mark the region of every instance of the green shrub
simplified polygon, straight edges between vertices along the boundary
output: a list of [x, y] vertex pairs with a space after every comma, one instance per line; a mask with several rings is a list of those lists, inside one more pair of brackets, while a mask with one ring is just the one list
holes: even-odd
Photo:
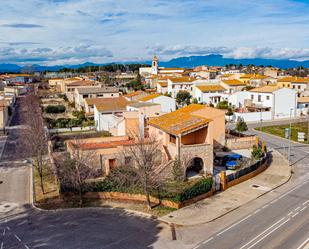
[[239, 132], [247, 131], [248, 129], [247, 125], [243, 118], [239, 118], [236, 124], [236, 128], [235, 129]]
[[45, 112], [48, 113], [53, 113], [55, 114], [60, 113], [64, 113], [66, 109], [64, 105], [47, 105], [49, 106], [45, 107]]
[[256, 147], [255, 144], [252, 149], [251, 156], [252, 159], [259, 160], [261, 157], [262, 159], [263, 154], [262, 149], [260, 147]]

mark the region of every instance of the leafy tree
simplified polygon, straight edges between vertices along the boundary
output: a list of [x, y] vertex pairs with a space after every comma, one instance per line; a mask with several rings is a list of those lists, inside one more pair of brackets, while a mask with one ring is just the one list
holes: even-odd
[[217, 108], [220, 109], [226, 109], [226, 111], [229, 107], [229, 105], [228, 101], [224, 100], [222, 101], [221, 101], [217, 104]]
[[247, 124], [246, 123], [243, 118], [239, 118], [236, 124], [236, 130], [239, 132], [243, 132], [248, 130]]
[[45, 108], [45, 112], [48, 113], [55, 113], [53, 114], [61, 113], [65, 112], [66, 109], [64, 105], [49, 105]]
[[195, 98], [193, 98], [192, 103], [194, 104], [198, 104], [198, 100]]
[[226, 113], [227, 116], [232, 116], [234, 114], [232, 108], [229, 107]]
[[191, 94], [187, 91], [182, 90], [178, 92], [176, 96], [176, 102], [180, 105], [185, 105], [183, 104], [189, 105], [190, 103], [190, 99], [192, 98]]

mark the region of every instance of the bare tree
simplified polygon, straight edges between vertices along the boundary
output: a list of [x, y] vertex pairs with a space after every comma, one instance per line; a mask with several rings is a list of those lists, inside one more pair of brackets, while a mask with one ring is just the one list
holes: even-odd
[[24, 128], [22, 130], [22, 134], [25, 142], [24, 147], [30, 157], [34, 157], [35, 161], [34, 165], [36, 168], [40, 178], [40, 184], [42, 192], [45, 193], [44, 186], [43, 177], [44, 171], [44, 167], [46, 164], [44, 161], [44, 157], [47, 153], [47, 136], [46, 132], [44, 128], [44, 121], [42, 115], [41, 107], [40, 106], [38, 97], [33, 94], [30, 94], [22, 99], [22, 104], [23, 112], [21, 117], [24, 124]]
[[133, 135], [134, 142], [129, 146], [125, 146], [123, 150], [123, 158], [127, 159], [124, 161], [131, 161], [132, 167], [135, 171], [141, 185], [146, 196], [148, 210], [152, 208], [150, 197], [151, 192], [158, 189], [162, 184], [163, 180], [160, 175], [156, 174], [156, 170], [162, 163], [162, 146], [155, 136], [150, 135], [150, 136], [146, 138], [137, 135]]
[[96, 159], [97, 155], [94, 151], [83, 149], [83, 144], [82, 140], [75, 139], [75, 140], [71, 142], [72, 150], [71, 156], [63, 159], [56, 162], [57, 172], [61, 187], [73, 190], [78, 192], [79, 201], [79, 205], [82, 206], [83, 204], [83, 193], [87, 188], [87, 184], [91, 180], [97, 177], [101, 174], [100, 170], [97, 170], [93, 167], [96, 163]]

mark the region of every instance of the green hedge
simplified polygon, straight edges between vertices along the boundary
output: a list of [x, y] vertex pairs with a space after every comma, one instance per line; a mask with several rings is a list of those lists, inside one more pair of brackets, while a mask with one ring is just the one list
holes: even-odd
[[66, 109], [64, 105], [47, 105], [49, 106], [45, 107], [45, 109], [44, 109], [46, 113], [53, 113], [55, 114], [60, 113], [64, 113]]
[[180, 203], [193, 198], [202, 194], [209, 192], [212, 188], [212, 178], [203, 178], [197, 182], [192, 186], [184, 189], [183, 191], [168, 198], [166, 198], [179, 203]]
[[[166, 188], [163, 187], [159, 192], [156, 190], [153, 191], [152, 195], [156, 197], [160, 197], [162, 199], [170, 200], [175, 202], [180, 203], [193, 198], [202, 194], [209, 192], [212, 188], [212, 178], [203, 178], [194, 184], [183, 189], [180, 188], [179, 192], [171, 192]], [[85, 187], [84, 192], [90, 191], [91, 192], [118, 192], [134, 194], [144, 194], [143, 189], [136, 185], [128, 186], [121, 186], [116, 184], [112, 181], [107, 178], [99, 182], [90, 183]], [[62, 192], [70, 191], [74, 191], [69, 188], [62, 188]]]

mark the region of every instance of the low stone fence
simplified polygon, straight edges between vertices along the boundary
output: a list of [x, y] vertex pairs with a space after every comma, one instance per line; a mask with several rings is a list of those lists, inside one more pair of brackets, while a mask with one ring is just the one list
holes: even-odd
[[[145, 195], [141, 194], [135, 194], [116, 192], [87, 192], [83, 194], [83, 198], [86, 200], [109, 200], [126, 201], [130, 201], [144, 203], [147, 201]], [[193, 198], [180, 203], [169, 200], [161, 200], [155, 197], [151, 196], [150, 200], [153, 205], [160, 205], [177, 209], [190, 205], [198, 201], [209, 197], [213, 195], [213, 191], [211, 190], [206, 193], [200, 195]], [[70, 198], [75, 197], [75, 194], [66, 192], [68, 193], [63, 193], [60, 195], [64, 198]]]
[[246, 136], [244, 137], [237, 137], [227, 138], [226, 140], [226, 144], [225, 146], [230, 149], [233, 150], [241, 149], [245, 149], [252, 148], [253, 144], [254, 146], [256, 142], [256, 136]]

